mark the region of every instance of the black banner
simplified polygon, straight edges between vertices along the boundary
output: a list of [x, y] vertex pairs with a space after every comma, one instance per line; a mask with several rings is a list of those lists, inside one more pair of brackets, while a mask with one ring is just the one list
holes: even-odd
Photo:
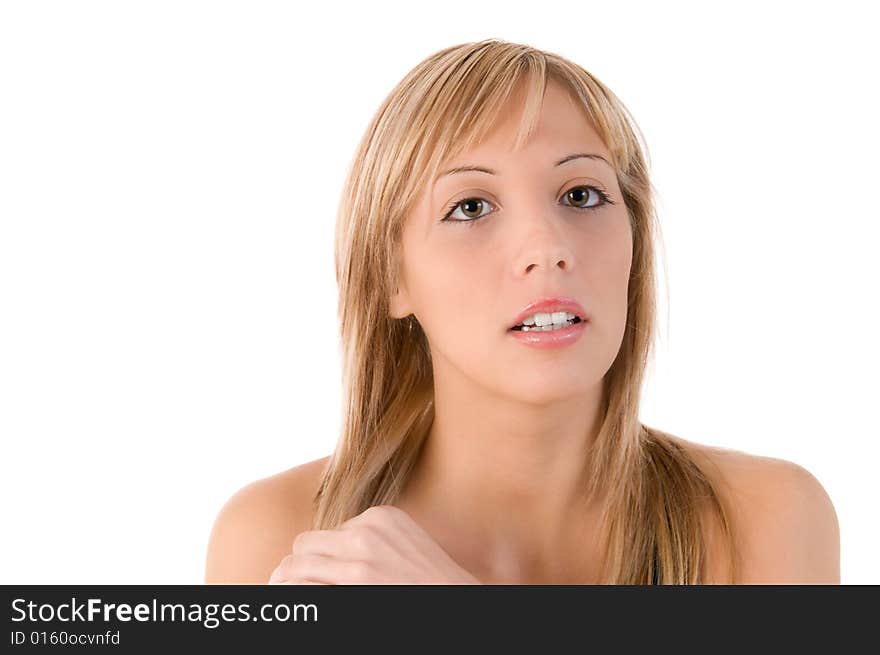
[[600, 645], [625, 649], [665, 646], [679, 650], [692, 646], [711, 650], [718, 646], [742, 648], [807, 645], [812, 649], [827, 647], [838, 653], [847, 642], [865, 649], [873, 640], [880, 586], [317, 586], [311, 585], [71, 586], [0, 586], [7, 627], [2, 651], [11, 653], [45, 649], [114, 652], [184, 651], [193, 648], [297, 652], [302, 648], [380, 647], [383, 651], [419, 652], [423, 649], [488, 647], [492, 653], [501, 648], [588, 649]]

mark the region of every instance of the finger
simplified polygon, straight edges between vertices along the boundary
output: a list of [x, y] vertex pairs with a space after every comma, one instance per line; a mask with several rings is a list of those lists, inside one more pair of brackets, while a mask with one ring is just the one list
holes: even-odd
[[341, 529], [347, 529], [359, 525], [367, 524], [374, 525], [399, 525], [409, 515], [405, 511], [395, 506], [389, 505], [377, 505], [368, 508], [359, 514], [347, 520], [338, 527]]
[[348, 529], [354, 526], [365, 524], [379, 523], [385, 520], [384, 517], [385, 513], [381, 506], [371, 506], [362, 512], [350, 518], [338, 526], [338, 529]]
[[286, 569], [289, 563], [289, 560], [292, 559], [292, 555], [286, 555], [272, 572], [268, 581], [267, 584], [281, 584], [286, 578]]
[[377, 574], [367, 562], [356, 560], [346, 560], [320, 555], [306, 555], [295, 559], [290, 571], [288, 579], [296, 583], [301, 583], [306, 581], [333, 585], [360, 584], [378, 584]]
[[294, 540], [292, 551], [294, 555], [305, 555], [309, 554], [324, 555], [344, 559], [353, 559], [351, 550], [348, 546], [347, 540], [340, 534], [339, 530], [313, 530], [300, 533]]
[[[367, 541], [373, 543], [379, 542], [400, 547], [413, 540], [423, 544], [434, 541], [433, 537], [404, 510], [392, 505], [380, 505], [371, 507], [340, 525], [339, 530], [344, 531], [367, 530], [368, 539], [359, 538], [355, 540], [354, 546], [363, 546], [361, 542]], [[352, 558], [362, 558], [364, 554], [363, 548], [359, 547], [351, 554]]]
[[293, 555], [322, 555], [348, 561], [358, 560], [369, 561], [388, 549], [394, 542], [394, 533], [386, 526], [381, 526], [374, 523], [359, 523], [350, 525], [346, 529], [339, 528], [332, 530], [309, 531], [298, 535], [294, 541]]
[[281, 562], [271, 574], [267, 584], [326, 584], [326, 583], [304, 579], [298, 579], [297, 576], [299, 570], [295, 556], [292, 554], [284, 557]]
[[308, 554], [298, 555], [290, 554], [285, 557], [272, 573], [268, 584], [351, 584], [358, 580], [366, 574], [367, 567], [364, 562], [346, 560], [318, 554]]
[[392, 505], [372, 505], [356, 516], [350, 518], [339, 526], [338, 530], [349, 530], [363, 526], [375, 527], [383, 531], [405, 529], [412, 521], [409, 515], [401, 509]]

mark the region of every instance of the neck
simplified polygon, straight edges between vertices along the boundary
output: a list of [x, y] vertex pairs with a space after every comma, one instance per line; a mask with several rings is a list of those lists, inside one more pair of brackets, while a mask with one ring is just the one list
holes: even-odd
[[571, 571], [556, 571], [563, 565], [566, 548], [583, 559], [585, 540], [593, 540], [598, 507], [585, 499], [587, 457], [600, 425], [601, 380], [592, 391], [541, 405], [531, 404], [488, 393], [483, 389], [443, 375], [435, 365], [434, 420], [421, 453], [398, 504], [412, 514], [459, 563], [476, 575], [510, 581], [571, 575]]

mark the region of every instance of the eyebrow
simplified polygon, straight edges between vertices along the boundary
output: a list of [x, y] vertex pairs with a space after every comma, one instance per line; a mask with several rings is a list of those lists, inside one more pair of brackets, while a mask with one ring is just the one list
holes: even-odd
[[[472, 171], [481, 172], [493, 175], [498, 175], [496, 171], [485, 167], [473, 165], [463, 165], [448, 170], [438, 175], [436, 179], [448, 175]], [[613, 169], [613, 167], [606, 158], [601, 155], [593, 153], [574, 153], [566, 156], [555, 162], [554, 166], [556, 167], [573, 160], [581, 158], [587, 158], [596, 160], [600, 160]]]

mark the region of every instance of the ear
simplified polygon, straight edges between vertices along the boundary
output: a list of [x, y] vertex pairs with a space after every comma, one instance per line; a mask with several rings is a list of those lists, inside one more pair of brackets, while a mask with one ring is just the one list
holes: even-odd
[[409, 295], [403, 282], [399, 281], [397, 289], [390, 299], [390, 317], [397, 319], [401, 319], [413, 313], [412, 310]]

